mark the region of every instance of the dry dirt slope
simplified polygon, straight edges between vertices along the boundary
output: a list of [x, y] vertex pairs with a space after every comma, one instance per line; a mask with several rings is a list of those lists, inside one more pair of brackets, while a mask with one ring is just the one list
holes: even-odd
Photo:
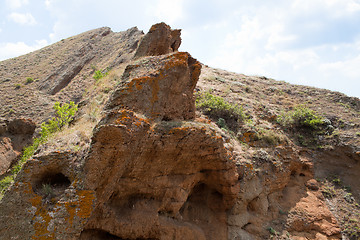
[[[243, 75], [203, 66], [199, 80], [195, 90], [199, 96], [203, 93], [219, 96], [233, 105], [242, 106], [245, 118], [235, 122], [221, 115], [210, 114], [203, 108], [198, 108], [196, 123], [209, 124], [219, 132], [226, 143], [231, 145], [231, 149], [239, 176], [240, 191], [233, 207], [227, 210], [226, 215], [210, 215], [215, 219], [228, 226], [226, 234], [229, 239], [334, 239], [345, 238], [358, 239], [360, 234], [359, 204], [360, 200], [360, 183], [358, 179], [360, 168], [360, 99], [348, 97], [343, 94], [326, 90], [289, 84], [264, 77]], [[1, 137], [1, 157], [6, 160], [11, 158], [12, 163], [19, 154], [22, 147], [29, 143], [34, 132], [31, 126], [38, 126], [53, 114], [52, 105], [57, 101], [63, 102], [74, 101], [80, 104], [80, 110], [73, 127], [64, 134], [55, 136], [42, 150], [42, 156], [49, 152], [70, 151], [80, 155], [88, 149], [93, 127], [103, 115], [100, 111], [120, 80], [125, 67], [131, 62], [136, 66], [144, 64], [151, 72], [154, 66], [152, 59], [132, 60], [143, 33], [134, 28], [116, 34], [108, 28], [100, 28], [66, 39], [37, 51], [20, 57], [0, 62], [0, 95], [2, 124]], [[278, 124], [277, 117], [296, 108], [300, 103], [326, 120], [326, 129], [315, 133], [306, 128]], [[97, 69], [109, 75], [97, 81], [92, 76]], [[208, 189], [199, 185], [193, 189], [204, 195]], [[116, 239], [115, 233], [107, 228], [106, 233], [99, 231], [99, 237], [110, 233]], [[11, 123], [17, 129], [24, 125], [24, 131], [9, 131]], [[20, 118], [30, 118], [36, 125], [24, 121], [15, 122]], [[196, 202], [202, 199], [195, 191], [192, 195]], [[93, 217], [89, 222], [95, 226], [101, 224]], [[27, 80], [29, 76], [35, 81]], [[135, 239], [142, 236], [131, 236]]]

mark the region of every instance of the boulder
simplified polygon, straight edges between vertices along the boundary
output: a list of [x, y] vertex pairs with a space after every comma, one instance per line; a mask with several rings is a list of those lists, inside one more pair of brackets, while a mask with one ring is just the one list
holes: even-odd
[[173, 30], [166, 24], [162, 22], [154, 25], [150, 28], [149, 32], [145, 35], [139, 45], [134, 57], [137, 58], [145, 56], [156, 56], [171, 53], [177, 51], [181, 43], [181, 36], [180, 38], [181, 30], [177, 29]]
[[107, 109], [120, 108], [128, 109], [143, 114], [148, 118], [154, 120], [162, 120], [166, 121], [175, 120], [191, 120], [195, 118], [195, 99], [193, 93], [196, 84], [201, 70], [201, 66], [199, 62], [190, 56], [190, 54], [183, 52], [177, 52], [172, 54], [153, 57], [147, 57], [132, 64], [127, 66], [122, 78], [122, 81], [115, 91], [106, 107]]
[[8, 123], [8, 130], [9, 134], [15, 135], [19, 134], [28, 135], [33, 135], [36, 127], [36, 125], [31, 119], [17, 118], [18, 119], [14, 119]]

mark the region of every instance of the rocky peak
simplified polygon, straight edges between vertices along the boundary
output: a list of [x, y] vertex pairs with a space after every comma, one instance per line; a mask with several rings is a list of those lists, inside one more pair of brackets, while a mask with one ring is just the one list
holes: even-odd
[[154, 25], [150, 28], [149, 32], [143, 37], [137, 50], [135, 56], [137, 58], [144, 56], [156, 56], [166, 54], [177, 51], [180, 46], [181, 42], [181, 36], [180, 38], [181, 30], [177, 29], [173, 30], [166, 24], [163, 22]]

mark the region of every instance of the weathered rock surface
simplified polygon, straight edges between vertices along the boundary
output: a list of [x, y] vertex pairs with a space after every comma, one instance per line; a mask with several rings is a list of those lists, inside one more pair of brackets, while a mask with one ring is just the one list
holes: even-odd
[[120, 85], [112, 96], [110, 101], [107, 106], [107, 109], [118, 108], [126, 108], [144, 114], [147, 118], [166, 121], [173, 120], [190, 120], [195, 118], [195, 100], [193, 94], [194, 89], [201, 70], [201, 65], [187, 53], [182, 52], [178, 52], [173, 54], [156, 57], [150, 57], [144, 58], [132, 64], [127, 66], [122, 78], [122, 81]]
[[177, 29], [173, 31], [167, 24], [163, 23], [156, 24], [152, 26], [147, 34], [143, 37], [135, 54], [135, 58], [146, 56], [156, 56], [171, 53], [177, 51], [181, 43], [181, 36], [180, 38], [181, 30]]
[[81, 231], [92, 211], [93, 202], [95, 197], [93, 192], [88, 190], [83, 190], [81, 186], [81, 178], [78, 166], [80, 157], [75, 154], [68, 152], [57, 152], [37, 157], [28, 161], [18, 176], [15, 183], [3, 198], [0, 207], [0, 239], [78, 239]]
[[9, 168], [17, 157], [19, 153], [14, 150], [12, 145], [11, 143], [11, 139], [7, 137], [0, 137], [0, 176], [4, 174]]
[[9, 121], [0, 120], [0, 176], [4, 174], [16, 160], [25, 146], [27, 146], [31, 141], [33, 135], [35, 131], [36, 125], [31, 119], [16, 118]]
[[183, 122], [175, 121], [153, 123], [147, 119], [128, 110], [118, 110], [110, 113], [99, 125], [95, 131], [90, 155], [85, 165], [85, 186], [95, 191], [97, 200], [96, 207], [83, 233], [85, 240], [88, 232], [101, 231], [126, 239], [227, 239], [226, 211], [232, 206], [237, 195], [237, 174], [229, 152], [224, 146], [223, 140], [217, 132], [208, 126], [192, 122]]

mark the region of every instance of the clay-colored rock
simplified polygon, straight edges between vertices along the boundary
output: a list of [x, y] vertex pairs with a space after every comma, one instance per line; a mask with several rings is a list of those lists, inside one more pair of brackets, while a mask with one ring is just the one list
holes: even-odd
[[81, 157], [75, 154], [68, 152], [57, 152], [45, 154], [32, 159], [27, 162], [17, 177], [16, 181], [0, 202], [0, 240], [11, 239], [78, 239], [80, 232], [90, 215], [93, 208], [93, 202], [95, 197], [94, 192], [82, 189], [78, 166]]
[[5, 137], [0, 137], [0, 176], [4, 174], [9, 168], [13, 163], [14, 159], [15, 160], [19, 153], [15, 151], [14, 150], [12, 146], [11, 141], [9, 138]]
[[229, 153], [223, 145], [223, 141], [217, 132], [206, 125], [188, 122], [162, 122], [154, 125], [146, 119], [128, 110], [121, 110], [117, 112], [112, 112], [96, 129], [90, 156], [85, 165], [86, 187], [96, 191], [97, 201], [97, 206], [85, 229], [92, 230], [101, 230], [122, 238], [185, 239], [226, 239], [227, 234], [226, 217], [226, 210], [232, 206], [237, 194], [237, 174]]
[[218, 132], [208, 124], [179, 121], [194, 119], [194, 103], [193, 92], [200, 70], [200, 64], [187, 53], [176, 53], [164, 56], [143, 58], [139, 64], [130, 65], [124, 73], [124, 81], [114, 93], [107, 107], [112, 110], [101, 121], [95, 130], [90, 154], [84, 167], [86, 188], [96, 191], [96, 207], [80, 238], [86, 239], [91, 235], [101, 235], [106, 234], [124, 239], [224, 239], [228, 237], [226, 210], [232, 207], [237, 196], [238, 188], [237, 182], [238, 176], [230, 151], [224, 146], [224, 141]]
[[[289, 226], [288, 230], [297, 232], [320, 233], [329, 237], [339, 237], [341, 231], [336, 220], [327, 207], [324, 201], [322, 201], [320, 195], [318, 195], [322, 193], [308, 191], [307, 193], [308, 195], [300, 200], [292, 210], [287, 223]], [[298, 215], [294, 218], [293, 215]]]
[[195, 100], [193, 94], [194, 89], [200, 73], [201, 67], [200, 63], [193, 58], [188, 53], [178, 52], [173, 54], [154, 57], [150, 57], [144, 58], [128, 66], [125, 71], [123, 76], [123, 80], [111, 98], [106, 109], [118, 108], [123, 108], [132, 110], [143, 114], [148, 118], [154, 120], [162, 120], [166, 121], [173, 120], [191, 120], [195, 118]]
[[181, 37], [180, 39], [181, 30], [177, 29], [173, 31], [167, 24], [163, 23], [156, 24], [152, 26], [147, 34], [143, 37], [135, 54], [135, 58], [146, 56], [156, 56], [171, 53], [177, 51], [181, 43]]

